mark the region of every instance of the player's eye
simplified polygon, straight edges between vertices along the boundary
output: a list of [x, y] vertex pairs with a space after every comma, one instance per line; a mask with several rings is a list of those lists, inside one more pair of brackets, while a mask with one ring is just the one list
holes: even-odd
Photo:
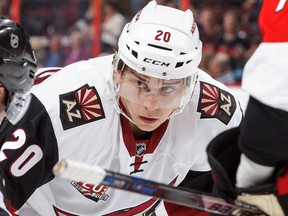
[[147, 88], [147, 84], [140, 80], [136, 80], [135, 79], [134, 84], [137, 88]]
[[165, 86], [161, 88], [161, 93], [168, 94], [170, 94], [174, 92], [175, 90], [176, 89], [172, 86]]

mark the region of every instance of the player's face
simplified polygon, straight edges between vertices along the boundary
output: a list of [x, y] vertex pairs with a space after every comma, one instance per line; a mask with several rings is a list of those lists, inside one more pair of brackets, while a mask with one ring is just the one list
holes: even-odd
[[153, 131], [165, 121], [168, 119], [172, 112], [180, 106], [182, 97], [187, 92], [186, 79], [165, 80], [151, 77], [140, 74], [128, 67], [122, 72], [116, 73], [114, 78], [119, 86], [117, 93], [120, 97], [126, 111], [126, 114], [131, 118], [138, 128], [144, 131]]
[[157, 109], [151, 108], [155, 105], [153, 105], [154, 101], [149, 101], [145, 102], [146, 106], [144, 105], [137, 104], [126, 99], [121, 97], [121, 101], [123, 104], [125, 108], [126, 113], [133, 121], [133, 122], [140, 130], [145, 131], [152, 131], [159, 127], [159, 126], [169, 118], [171, 114], [175, 109], [171, 108], [166, 109], [162, 108]]

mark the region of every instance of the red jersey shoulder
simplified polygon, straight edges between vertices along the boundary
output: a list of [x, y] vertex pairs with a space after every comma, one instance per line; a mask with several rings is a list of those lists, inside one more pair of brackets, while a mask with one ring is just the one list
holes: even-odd
[[288, 42], [288, 28], [286, 28], [286, 26], [288, 22], [288, 0], [265, 0], [262, 4], [261, 10], [259, 16], [259, 26], [261, 31], [262, 37], [262, 41], [265, 42]]
[[70, 129], [84, 124], [99, 120], [105, 118], [105, 115], [102, 103], [99, 95], [95, 87], [86, 84], [81, 87], [75, 90], [59, 95], [60, 105], [60, 117], [62, 124], [64, 130]]
[[233, 95], [230, 93], [218, 87], [208, 83], [202, 82], [200, 80], [200, 92], [197, 109], [197, 112], [201, 113], [200, 117], [201, 119], [208, 118], [216, 118], [226, 125], [229, 123], [235, 112], [237, 105], [236, 106], [236, 101]]

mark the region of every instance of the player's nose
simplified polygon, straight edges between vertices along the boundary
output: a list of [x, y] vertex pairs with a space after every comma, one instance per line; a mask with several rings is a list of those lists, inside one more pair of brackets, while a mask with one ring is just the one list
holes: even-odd
[[157, 97], [153, 94], [150, 94], [146, 95], [143, 99], [143, 103], [146, 109], [150, 110], [154, 110], [158, 108], [158, 102]]

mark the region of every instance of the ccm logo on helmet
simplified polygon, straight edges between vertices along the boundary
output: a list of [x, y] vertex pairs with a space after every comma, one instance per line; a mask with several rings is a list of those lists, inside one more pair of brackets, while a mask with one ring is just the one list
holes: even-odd
[[169, 67], [170, 63], [168, 63], [160, 61], [155, 60], [148, 58], [144, 58], [143, 61], [147, 63], [150, 63], [154, 65], [164, 66]]

